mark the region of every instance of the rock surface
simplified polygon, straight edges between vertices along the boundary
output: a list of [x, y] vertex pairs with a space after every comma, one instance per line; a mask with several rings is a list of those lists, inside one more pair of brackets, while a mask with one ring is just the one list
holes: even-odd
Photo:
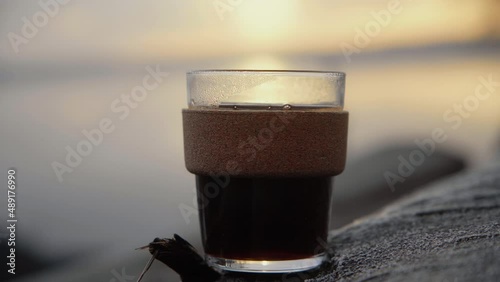
[[410, 176], [404, 178], [404, 182], [397, 182], [391, 187], [384, 176], [387, 172], [398, 173], [398, 168], [401, 164], [400, 158], [407, 158], [416, 149], [415, 145], [400, 146], [392, 145], [372, 152], [358, 159], [348, 161], [345, 171], [340, 175], [335, 177], [332, 207], [331, 228], [336, 229], [342, 227], [360, 217], [374, 212], [401, 198], [422, 188], [432, 182], [463, 170], [467, 166], [461, 156], [437, 149], [418, 166]]

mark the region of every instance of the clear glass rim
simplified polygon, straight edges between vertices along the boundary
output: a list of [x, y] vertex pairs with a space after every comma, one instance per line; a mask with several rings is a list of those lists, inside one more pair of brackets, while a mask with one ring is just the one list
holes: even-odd
[[187, 72], [187, 75], [199, 75], [222, 74], [227, 75], [250, 74], [275, 75], [293, 75], [316, 76], [327, 76], [344, 77], [347, 75], [343, 72], [337, 71], [327, 71], [305, 70], [265, 70], [243, 69], [208, 69], [204, 70], [192, 70]]

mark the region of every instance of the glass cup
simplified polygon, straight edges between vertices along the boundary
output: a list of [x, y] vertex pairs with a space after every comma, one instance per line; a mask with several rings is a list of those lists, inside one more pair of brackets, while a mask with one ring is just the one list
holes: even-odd
[[340, 72], [296, 71], [207, 70], [187, 72], [188, 108], [183, 110], [185, 162], [188, 170], [196, 176], [196, 184], [202, 240], [208, 263], [221, 269], [230, 271], [282, 273], [307, 270], [319, 266], [327, 257], [326, 246], [331, 204], [333, 176], [340, 174], [345, 167], [348, 119], [348, 112], [343, 110], [345, 74]]

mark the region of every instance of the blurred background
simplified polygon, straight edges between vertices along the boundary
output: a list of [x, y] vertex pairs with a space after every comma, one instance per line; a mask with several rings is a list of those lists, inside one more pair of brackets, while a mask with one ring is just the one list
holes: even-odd
[[[181, 111], [186, 105], [185, 73], [190, 70], [215, 68], [335, 70], [347, 72], [345, 108], [350, 112], [349, 144], [347, 170], [337, 181], [338, 217], [332, 225], [337, 228], [430, 181], [463, 169], [481, 166], [497, 152], [500, 129], [500, 0], [349, 0], [328, 0], [298, 1], [228, 0], [187, 1], [9, 0], [0, 2], [0, 136], [1, 221], [6, 221], [6, 170], [16, 168], [18, 177], [17, 200], [17, 273], [14, 277], [2, 271], [0, 278], [15, 281], [134, 281], [149, 258], [148, 251], [134, 251], [157, 237], [169, 237], [176, 232], [201, 249], [197, 214], [181, 215], [180, 204], [194, 207], [194, 177], [184, 169]], [[397, 184], [394, 193], [384, 179], [384, 171], [396, 172], [400, 155], [406, 158], [417, 147], [413, 140], [431, 138], [434, 128], [442, 128], [447, 138], [408, 180]], [[96, 129], [106, 117], [115, 126], [76, 166], [58, 176], [54, 169], [54, 163], [66, 164], [67, 154], [86, 138], [82, 131]], [[152, 70], [160, 70], [156, 86], [138, 101], [124, 101]], [[156, 262], [144, 281], [179, 281], [174, 272]], [[6, 229], [2, 227], [0, 235], [3, 267], [6, 254]], [[126, 116], [116, 112], [116, 105], [129, 108]], [[474, 99], [477, 87], [487, 99]], [[366, 210], [366, 194], [375, 205]], [[497, 81], [482, 87], [487, 80]]]

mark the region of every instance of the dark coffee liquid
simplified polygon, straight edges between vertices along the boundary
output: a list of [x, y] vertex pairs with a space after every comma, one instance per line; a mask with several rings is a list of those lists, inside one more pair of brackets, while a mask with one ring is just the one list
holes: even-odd
[[269, 260], [281, 260], [302, 259], [322, 253], [327, 238], [332, 182], [332, 177], [300, 178], [243, 178], [231, 177], [226, 186], [222, 189], [212, 177], [196, 175], [196, 183], [200, 209], [200, 221], [204, 248], [206, 253], [213, 256], [234, 259]]

